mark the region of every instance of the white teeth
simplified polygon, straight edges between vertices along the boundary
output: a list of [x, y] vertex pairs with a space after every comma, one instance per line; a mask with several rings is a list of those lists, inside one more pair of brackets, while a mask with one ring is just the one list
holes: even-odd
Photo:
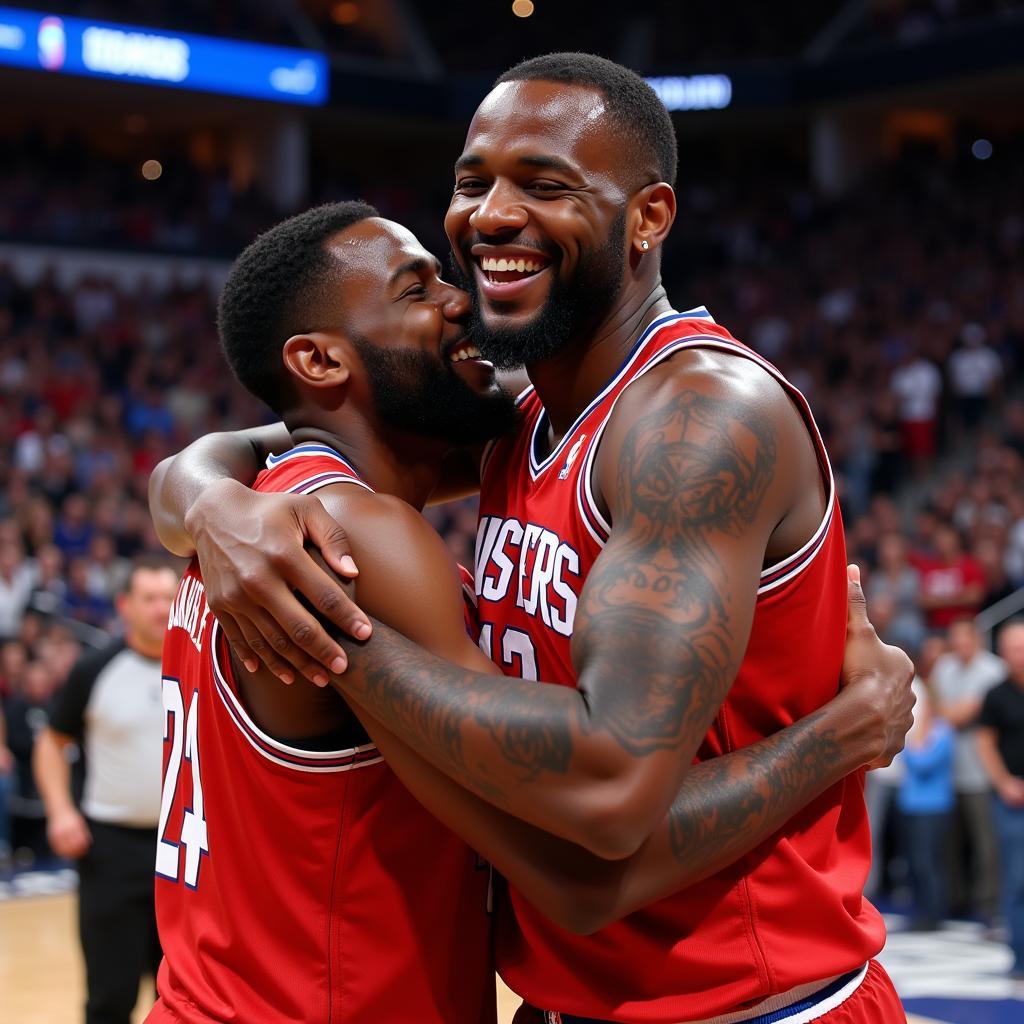
[[469, 346], [454, 353], [450, 357], [450, 361], [455, 362], [464, 361], [468, 359], [476, 359], [482, 357], [479, 349], [474, 346]]
[[484, 271], [500, 272], [515, 271], [522, 273], [537, 273], [545, 266], [540, 262], [524, 258], [513, 259], [490, 257], [482, 257], [480, 263]]

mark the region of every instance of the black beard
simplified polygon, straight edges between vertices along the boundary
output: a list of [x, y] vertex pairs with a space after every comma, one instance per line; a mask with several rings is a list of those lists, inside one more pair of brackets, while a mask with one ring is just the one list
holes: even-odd
[[[489, 326], [483, 319], [477, 279], [472, 270], [467, 274], [451, 254], [450, 263], [451, 281], [471, 295], [472, 305], [468, 331], [484, 357], [501, 370], [514, 370], [541, 362], [553, 356], [573, 341], [588, 336], [612, 308], [620, 289], [625, 260], [624, 243], [625, 212], [621, 211], [612, 223], [604, 243], [581, 258], [576, 274], [567, 282], [558, 276], [558, 261], [551, 263], [552, 283], [547, 300], [531, 322], [517, 327]], [[476, 262], [469, 249], [478, 239], [473, 239], [464, 247], [463, 258], [471, 269]]]
[[385, 349], [357, 335], [352, 340], [367, 372], [377, 413], [386, 424], [402, 431], [459, 445], [473, 444], [489, 440], [508, 432], [515, 425], [517, 414], [513, 396], [499, 386], [485, 394], [475, 391], [443, 357], [419, 351]]

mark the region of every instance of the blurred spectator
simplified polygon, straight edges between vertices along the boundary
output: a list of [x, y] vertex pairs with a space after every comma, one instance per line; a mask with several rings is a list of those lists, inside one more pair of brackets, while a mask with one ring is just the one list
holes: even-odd
[[1024, 621], [1009, 624], [1000, 636], [1000, 652], [1007, 665], [1007, 677], [986, 695], [978, 721], [978, 748], [980, 757], [995, 790], [993, 803], [996, 832], [999, 840], [1002, 907], [1008, 926], [1010, 946], [1013, 954], [1012, 977], [1024, 981]]
[[67, 587], [64, 571], [64, 557], [59, 548], [51, 543], [38, 549], [35, 561], [35, 576], [29, 602], [31, 608], [46, 616], [55, 616], [64, 614]]
[[93, 527], [89, 519], [89, 507], [87, 499], [81, 494], [75, 493], [67, 497], [63, 504], [62, 513], [55, 526], [54, 533], [54, 543], [68, 560], [83, 556], [87, 553], [93, 535]]
[[33, 574], [31, 566], [26, 559], [24, 550], [18, 540], [0, 541], [0, 641], [16, 637], [19, 631], [23, 614], [30, 597], [33, 585]]
[[46, 725], [48, 704], [59, 682], [49, 667], [41, 661], [28, 661], [21, 673], [18, 684], [4, 704], [8, 745], [15, 763], [13, 791], [10, 796], [9, 805], [14, 826], [12, 844], [18, 850], [28, 851], [30, 857], [42, 857], [46, 855], [45, 822], [43, 807], [32, 772], [32, 752], [36, 736]]
[[69, 561], [67, 577], [67, 586], [63, 601], [63, 613], [73, 620], [98, 628], [102, 628], [108, 625], [113, 613], [113, 604], [107, 596], [94, 591], [91, 586], [88, 560], [82, 558], [77, 558]]
[[972, 430], [977, 427], [1002, 384], [1003, 366], [997, 354], [986, 342], [986, 331], [980, 324], [970, 323], [965, 325], [961, 334], [961, 347], [954, 350], [949, 359], [948, 370], [951, 391], [955, 401], [960, 425], [963, 429]]
[[986, 591], [986, 582], [980, 565], [971, 557], [964, 553], [960, 536], [957, 530], [949, 524], [942, 524], [934, 531], [934, 553], [915, 555], [913, 561], [921, 576], [921, 604], [924, 609], [928, 628], [934, 631], [946, 630], [957, 619], [973, 616], [979, 610]]
[[[876, 627], [884, 640], [911, 652], [918, 652], [925, 635], [925, 624], [920, 605], [921, 589], [919, 573], [910, 563], [905, 542], [898, 534], [890, 533], [881, 538], [878, 544], [878, 568], [869, 575], [866, 581], [866, 594]], [[884, 606], [891, 603], [892, 610], [884, 629], [877, 620], [879, 602]]]
[[924, 468], [936, 454], [937, 444], [939, 402], [942, 394], [942, 376], [934, 363], [920, 355], [909, 352], [890, 378], [890, 388], [899, 400], [899, 413], [902, 429], [904, 454], [918, 470]]
[[926, 688], [915, 707], [914, 723], [901, 756], [904, 774], [899, 788], [897, 800], [903, 818], [913, 900], [911, 928], [917, 931], [932, 931], [937, 929], [947, 913], [947, 841], [954, 801], [953, 784], [954, 739], [952, 728], [937, 713], [934, 701]]
[[[987, 692], [1006, 677], [1006, 665], [1000, 658], [983, 648], [981, 634], [972, 621], [963, 620], [951, 625], [948, 634], [949, 651], [936, 661], [930, 678], [940, 713], [955, 730], [954, 786], [956, 797], [955, 829], [951, 849], [951, 907], [955, 914], [975, 913], [990, 923], [996, 913], [998, 864], [991, 812], [991, 785], [977, 752], [975, 725]], [[964, 850], [969, 851], [969, 872], [965, 865]]]

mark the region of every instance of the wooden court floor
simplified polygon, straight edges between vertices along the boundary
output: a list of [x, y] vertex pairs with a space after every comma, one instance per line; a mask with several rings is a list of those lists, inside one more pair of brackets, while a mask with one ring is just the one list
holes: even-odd
[[[73, 893], [0, 901], [0, 1024], [81, 1024], [84, 996], [84, 976], [76, 930], [76, 898]], [[509, 1024], [520, 1000], [502, 985], [499, 997], [499, 1024]], [[132, 1024], [141, 1024], [153, 1000], [152, 987], [144, 983]]]
[[[0, 1023], [5, 1024], [81, 1024], [84, 991], [83, 972], [76, 934], [74, 894], [63, 894], [0, 902]], [[509, 1024], [520, 1000], [499, 981], [499, 1024]], [[144, 984], [132, 1023], [140, 1024], [152, 1002], [153, 992]], [[923, 1019], [910, 1017], [910, 1024], [931, 1024]]]

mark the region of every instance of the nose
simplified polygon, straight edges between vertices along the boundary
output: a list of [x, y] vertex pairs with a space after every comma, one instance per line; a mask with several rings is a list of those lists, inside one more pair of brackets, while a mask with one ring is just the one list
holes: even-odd
[[467, 293], [449, 285], [442, 300], [442, 312], [445, 319], [450, 322], [456, 323], [462, 320], [468, 315], [470, 308], [470, 299]]
[[470, 226], [483, 235], [494, 235], [521, 230], [527, 223], [528, 216], [517, 190], [509, 183], [502, 182], [500, 179], [495, 181], [469, 218]]

